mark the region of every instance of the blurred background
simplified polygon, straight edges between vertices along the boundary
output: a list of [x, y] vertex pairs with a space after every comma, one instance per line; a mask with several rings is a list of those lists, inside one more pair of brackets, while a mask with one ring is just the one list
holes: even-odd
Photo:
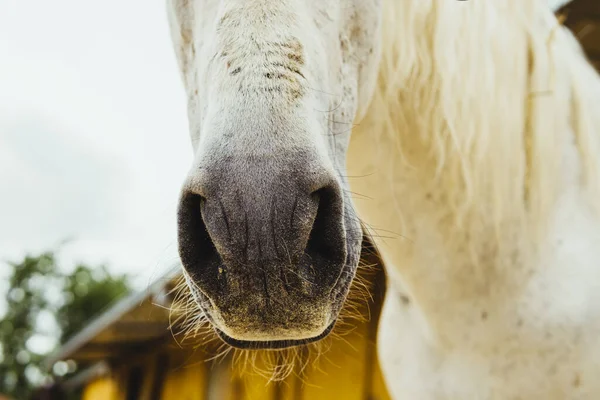
[[[49, 378], [36, 366], [40, 358], [81, 327], [81, 323], [128, 290], [142, 289], [176, 262], [174, 214], [179, 188], [191, 160], [191, 150], [188, 137], [185, 99], [170, 41], [164, 1], [110, 0], [99, 2], [72, 0], [0, 0], [0, 293], [0, 391], [24, 399], [30, 385]], [[59, 364], [57, 374], [75, 367]]]
[[[75, 0], [0, 0], [0, 392], [16, 399], [29, 398], [36, 388], [76, 374], [79, 365], [71, 358], [45, 365], [44, 359], [86, 326], [88, 320], [132, 293], [142, 291], [177, 264], [174, 217], [179, 189], [192, 157], [188, 135], [185, 99], [171, 45], [163, 0], [106, 0], [99, 2]], [[559, 19], [576, 33], [594, 64], [600, 68], [600, 3], [596, 0], [575, 0], [559, 11]]]

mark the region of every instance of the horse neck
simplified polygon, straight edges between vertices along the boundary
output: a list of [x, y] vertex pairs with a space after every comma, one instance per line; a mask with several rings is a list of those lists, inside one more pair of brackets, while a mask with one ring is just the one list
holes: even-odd
[[[374, 97], [371, 111], [353, 135], [349, 156], [349, 175], [364, 177], [351, 180], [353, 191], [370, 196], [372, 200], [356, 199], [356, 208], [370, 226], [397, 291], [406, 291], [432, 319], [441, 310], [446, 313], [450, 304], [460, 307], [485, 300], [488, 306], [504, 304], [539, 267], [539, 255], [554, 238], [549, 232], [566, 211], [585, 206], [580, 194], [580, 177], [596, 168], [600, 149], [595, 131], [600, 125], [585, 109], [586, 86], [594, 86], [594, 96], [600, 93], [598, 80], [582, 58], [568, 33], [560, 27], [541, 1], [469, 2], [463, 5], [452, 2], [402, 0], [388, 3], [389, 31], [384, 34], [384, 49], [379, 89]], [[596, 150], [582, 150], [582, 139]], [[561, 205], [565, 194], [569, 196], [569, 207]], [[578, 99], [579, 117], [571, 112]], [[591, 80], [586, 83], [577, 77], [578, 72]], [[597, 182], [596, 177], [588, 176], [588, 182]], [[573, 124], [574, 118], [580, 122], [576, 130]]]

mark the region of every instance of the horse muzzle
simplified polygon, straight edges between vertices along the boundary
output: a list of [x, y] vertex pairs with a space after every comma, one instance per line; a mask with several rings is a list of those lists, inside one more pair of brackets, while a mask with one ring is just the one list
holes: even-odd
[[327, 335], [334, 324], [346, 294], [355, 269], [348, 261], [347, 231], [341, 185], [332, 173], [302, 154], [287, 158], [284, 164], [270, 157], [256, 158], [223, 158], [216, 162], [201, 165], [193, 169], [182, 193], [178, 214], [178, 239], [180, 256], [192, 294], [223, 340], [235, 347], [268, 348], [287, 347], [319, 339]]

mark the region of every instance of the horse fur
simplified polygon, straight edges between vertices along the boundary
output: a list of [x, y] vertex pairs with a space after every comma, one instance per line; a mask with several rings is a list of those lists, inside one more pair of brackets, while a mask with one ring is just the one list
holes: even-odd
[[579, 44], [540, 1], [463, 2], [409, 1], [386, 2], [380, 81], [369, 112], [353, 134], [347, 162], [353, 190], [372, 199], [354, 201], [360, 216], [369, 224], [384, 261], [390, 283], [379, 330], [379, 354], [389, 386], [395, 398], [441, 399], [590, 398], [600, 397], [600, 388], [595, 377], [600, 372], [599, 343], [600, 227], [598, 212], [600, 140], [600, 79], [583, 55]]
[[[197, 159], [209, 143], [219, 143], [218, 132], [204, 133], [207, 105], [219, 94], [212, 85], [224, 83], [223, 74], [206, 79], [215, 23], [228, 7], [245, 7], [247, 21], [260, 21], [258, 10], [279, 10], [288, 19], [273, 21], [273, 26], [251, 25], [252, 34], [270, 38], [296, 34], [307, 53], [313, 85], [300, 100], [304, 107], [320, 117], [313, 133], [293, 140], [312, 140], [339, 175], [339, 180], [358, 194], [352, 202], [385, 263], [388, 286], [379, 329], [378, 347], [382, 369], [392, 396], [398, 399], [600, 399], [600, 223], [599, 214], [600, 176], [600, 80], [569, 31], [560, 25], [550, 10], [564, 5], [548, 0], [447, 1], [433, 0], [343, 0], [287, 1], [269, 9], [269, 0], [169, 0], [169, 12], [174, 45], [188, 95], [190, 130]], [[237, 104], [229, 117], [235, 121], [235, 110], [245, 107], [251, 116], [254, 103]], [[324, 141], [318, 134], [321, 125], [331, 133]], [[349, 150], [347, 146], [352, 115], [355, 121]], [[245, 37], [235, 42], [242, 51]], [[283, 3], [291, 6], [286, 13], [280, 10]], [[347, 158], [347, 174], [342, 163]]]

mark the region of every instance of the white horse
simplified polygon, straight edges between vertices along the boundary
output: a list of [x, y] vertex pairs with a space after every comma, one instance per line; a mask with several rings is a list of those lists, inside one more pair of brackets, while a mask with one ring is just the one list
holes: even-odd
[[[396, 399], [600, 399], [600, 126], [600, 80], [570, 33], [558, 23], [545, 0], [169, 0], [169, 10], [173, 40], [188, 96], [190, 130], [196, 158], [183, 189], [179, 218], [179, 247], [187, 281], [196, 301], [224, 341], [234, 347], [271, 349], [300, 345], [324, 338], [335, 324], [358, 264], [361, 232], [355, 209], [377, 245], [389, 280], [379, 331], [379, 356], [389, 390]], [[354, 191], [369, 197], [352, 200], [348, 181]]]

